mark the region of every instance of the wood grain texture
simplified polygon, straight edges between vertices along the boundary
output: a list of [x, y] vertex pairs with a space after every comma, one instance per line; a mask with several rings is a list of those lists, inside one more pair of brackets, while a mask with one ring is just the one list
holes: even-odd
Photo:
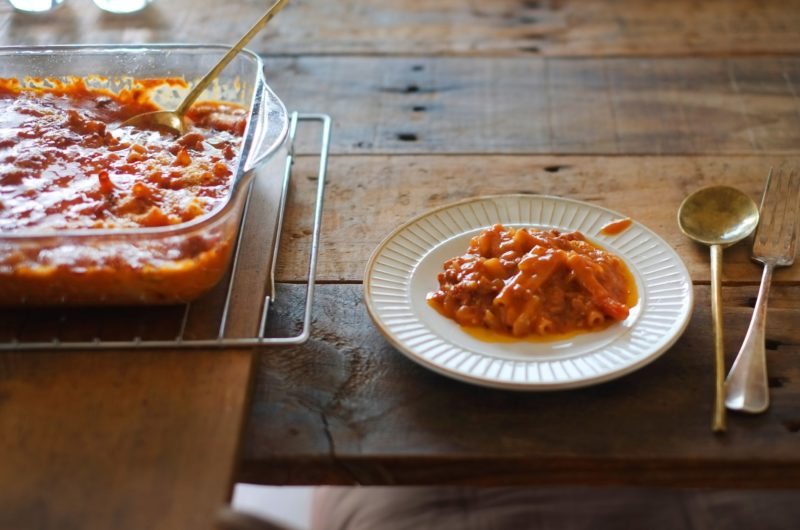
[[196, 351], [192, 352], [131, 352], [3, 354], [0, 358], [0, 490], [0, 529], [147, 529], [210, 528], [216, 511], [227, 502], [248, 388], [251, 352]]
[[[635, 55], [639, 56], [797, 53], [800, 49], [800, 5], [797, 1], [713, 0], [698, 4], [687, 0], [642, 2], [634, 0], [494, 0], [490, 2], [472, 3], [456, 0], [430, 2], [423, 0], [338, 0], [334, 2], [294, 0], [249, 47], [270, 54], [308, 55], [331, 54], [516, 56], [529, 55], [562, 56]], [[7, 5], [0, 15], [0, 44], [15, 44], [181, 42], [233, 42], [264, 12], [265, 4], [251, 0], [237, 2], [235, 10], [227, 3], [208, 0], [175, 0], [155, 3], [142, 13], [121, 17], [102, 13], [87, 0], [69, 0], [62, 9], [44, 18], [14, 13]]]
[[[800, 478], [799, 434], [800, 268], [779, 271], [771, 298], [768, 337], [773, 407], [763, 416], [731, 416], [729, 435], [715, 438], [709, 431], [712, 388], [706, 255], [679, 235], [673, 216], [682, 197], [702, 185], [731, 183], [757, 198], [769, 165], [797, 165], [800, 154], [800, 1], [497, 0], [489, 2], [403, 0], [294, 0], [250, 47], [266, 56], [267, 78], [290, 109], [329, 112], [335, 120], [320, 269], [313, 338], [307, 345], [261, 352], [253, 402], [246, 408], [253, 355], [239, 351], [0, 354], [0, 528], [208, 528], [228, 493], [234, 467], [240, 480], [279, 484], [568, 483], [797, 488]], [[511, 192], [555, 194], [597, 203], [631, 215], [664, 237], [685, 258], [696, 286], [696, 312], [685, 335], [663, 358], [629, 377], [588, 389], [550, 394], [517, 394], [473, 387], [437, 376], [405, 359], [383, 339], [365, 314], [359, 284], [369, 252], [398, 224], [433, 207], [475, 195]], [[0, 6], [0, 44], [195, 42], [233, 42], [266, 8], [261, 1], [159, 0], [140, 14], [122, 17], [101, 13], [87, 0], [69, 0], [58, 12], [30, 17]], [[183, 315], [178, 307], [148, 310], [0, 311], [0, 340], [101, 337], [170, 338]], [[233, 307], [230, 333], [247, 334], [257, 321], [273, 217], [274, 188], [268, 180], [259, 190]], [[302, 155], [297, 165], [279, 273], [283, 282], [302, 282], [306, 266], [316, 159]], [[755, 296], [759, 271], [743, 246], [726, 251], [726, 338], [731, 355], [743, 336]], [[302, 285], [284, 285], [270, 323], [275, 333], [296, 332], [302, 307]], [[213, 337], [224, 293], [218, 290], [192, 309], [186, 336]], [[242, 457], [235, 466], [243, 415], [248, 417]], [[310, 153], [311, 141], [302, 139], [298, 152]]]
[[[800, 337], [795, 323], [800, 322], [799, 287], [774, 286], [767, 330], [772, 407], [761, 416], [730, 415], [728, 435], [714, 437], [710, 431], [713, 379], [708, 287], [698, 287], [695, 313], [684, 336], [666, 354], [642, 370], [612, 382], [580, 390], [546, 393], [518, 393], [486, 389], [447, 379], [414, 364], [390, 346], [368, 320], [359, 286], [326, 285], [319, 288], [312, 339], [306, 346], [265, 353], [261, 358], [246, 433], [240, 480], [277, 484], [324, 483], [402, 484], [465, 483], [487, 485], [566, 483], [751, 487], [796, 487], [800, 478], [800, 454], [796, 451], [800, 414], [796, 404], [800, 398]], [[743, 338], [757, 288], [753, 286], [724, 288], [727, 364]], [[284, 286], [284, 301], [275, 321], [289, 325], [297, 319], [298, 286]]]
[[[433, 208], [467, 198], [493, 194], [522, 193], [554, 195], [581, 200], [613, 209], [642, 223], [668, 242], [685, 261], [693, 281], [703, 283], [710, 279], [708, 250], [684, 237], [677, 227], [676, 213], [681, 201], [691, 192], [706, 186], [724, 184], [740, 188], [758, 202], [769, 166], [800, 167], [800, 157], [702, 157], [478, 156], [388, 156], [360, 157], [336, 157], [331, 164], [323, 222], [323, 235], [319, 266], [322, 282], [361, 282], [368, 256], [395, 227]], [[301, 158], [295, 166], [296, 178], [292, 199], [279, 269], [279, 280], [290, 282], [300, 281], [304, 275], [306, 262], [302, 252], [310, 244], [309, 229], [314, 182], [308, 178], [316, 172], [315, 160]], [[762, 269], [750, 260], [750, 245], [748, 241], [725, 251], [723, 273], [726, 284], [759, 282]], [[800, 267], [778, 269], [775, 279], [780, 282], [800, 283]]]
[[291, 109], [325, 111], [334, 117], [333, 152], [337, 154], [649, 154], [795, 154], [800, 144], [800, 128], [795, 126], [800, 114], [800, 59], [795, 57], [723, 58], [468, 58], [413, 57], [409, 58], [303, 57], [295, 58], [267, 58], [267, 79]]

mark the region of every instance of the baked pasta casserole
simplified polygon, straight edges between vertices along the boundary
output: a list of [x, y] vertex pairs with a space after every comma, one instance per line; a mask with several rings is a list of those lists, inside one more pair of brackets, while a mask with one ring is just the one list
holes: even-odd
[[[237, 224], [212, 227], [202, 233], [182, 234], [179, 227], [212, 211], [228, 199], [236, 169], [247, 118], [246, 109], [235, 104], [206, 102], [194, 105], [188, 114], [189, 130], [183, 136], [116, 126], [128, 117], [160, 108], [149, 100], [143, 88], [114, 93], [89, 87], [78, 78], [70, 82], [49, 82], [38, 88], [22, 87], [17, 80], [0, 80], [0, 234], [36, 234], [40, 241], [34, 245], [0, 243], [0, 304], [53, 304], [64, 298], [71, 303], [161, 303], [183, 301], [205, 292], [218, 281], [228, 264]], [[116, 230], [122, 236], [112, 242], [92, 243], [92, 234]], [[71, 245], [58, 242], [58, 233], [85, 235], [84, 244]], [[180, 80], [162, 79], [142, 81], [138, 86], [181, 84]], [[143, 240], [140, 229], [154, 229], [156, 236]], [[42, 243], [42, 234], [53, 234], [53, 244]]]
[[549, 337], [601, 329], [614, 322], [625, 320], [637, 297], [634, 279], [621, 259], [590, 242], [579, 232], [565, 232], [524, 228], [508, 228], [498, 224], [473, 237], [465, 254], [446, 261], [438, 277], [439, 289], [428, 295], [428, 301], [436, 310], [465, 327], [480, 328], [519, 338], [528, 336]]

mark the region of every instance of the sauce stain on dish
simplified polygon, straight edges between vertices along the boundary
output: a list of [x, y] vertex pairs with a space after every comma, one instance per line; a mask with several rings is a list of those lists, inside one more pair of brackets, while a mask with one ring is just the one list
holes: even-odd
[[632, 224], [632, 219], [628, 218], [624, 218], [612, 221], [603, 226], [600, 230], [600, 234], [605, 235], [617, 235], [623, 232], [629, 228]]

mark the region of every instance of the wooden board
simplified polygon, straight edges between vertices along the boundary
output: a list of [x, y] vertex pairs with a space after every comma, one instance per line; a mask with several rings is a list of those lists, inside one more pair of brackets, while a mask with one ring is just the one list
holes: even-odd
[[[455, 0], [426, 1], [422, 0], [339, 0], [332, 2], [293, 0], [266, 30], [254, 39], [251, 48], [271, 54], [292, 55], [338, 54], [502, 56], [522, 55], [577, 56], [634, 55], [640, 56], [793, 53], [800, 51], [800, 4], [796, 1], [714, 0], [699, 4], [687, 0], [644, 2], [633, 0], [495, 0], [478, 4]], [[207, 0], [174, 0], [158, 2], [139, 14], [119, 16], [102, 13], [87, 0], [71, 0], [50, 16], [33, 16], [14, 13], [7, 4], [0, 16], [0, 44], [184, 42], [233, 43], [263, 12], [267, 3], [254, 1], [238, 2], [233, 10], [229, 4]]]
[[251, 352], [194, 351], [190, 352], [128, 352], [3, 354], [0, 358], [0, 483], [0, 528], [73, 529], [144, 529], [208, 528], [217, 510], [227, 502], [248, 388]]
[[301, 57], [289, 59], [267, 59], [267, 79], [291, 109], [325, 111], [334, 117], [333, 152], [339, 154], [560, 154], [654, 155], [741, 154], [764, 153], [778, 155], [796, 154], [800, 142], [800, 129], [796, 125], [800, 111], [800, 59], [795, 57], [775, 58], [552, 58], [430, 58]]
[[[313, 338], [307, 345], [261, 356], [246, 434], [240, 480], [275, 484], [326, 483], [396, 484], [465, 483], [487, 485], [566, 483], [671, 485], [733, 487], [796, 487], [800, 478], [800, 454], [797, 450], [800, 415], [796, 404], [800, 398], [800, 336], [798, 332], [800, 287], [774, 287], [766, 333], [773, 405], [761, 417], [730, 414], [728, 435], [715, 437], [710, 430], [713, 389], [713, 359], [708, 287], [698, 287], [695, 313], [686, 332], [671, 350], [648, 366], [619, 380], [584, 389], [549, 393], [519, 393], [486, 389], [447, 379], [409, 361], [387, 343], [369, 321], [362, 302], [360, 286], [329, 285], [319, 289]], [[756, 287], [724, 288], [727, 365], [741, 342], [751, 311]], [[285, 291], [282, 317], [289, 323], [298, 317], [300, 289], [290, 286]]]
[[[251, 355], [235, 351], [7, 354], [0, 357], [0, 528], [206, 528], [228, 494], [243, 413], [249, 418], [239, 479], [267, 483], [569, 483], [797, 487], [800, 474], [798, 455], [798, 270], [780, 271], [773, 293], [768, 344], [774, 403], [766, 416], [731, 418], [731, 431], [724, 439], [710, 435], [711, 371], [706, 252], [686, 242], [674, 227], [674, 211], [682, 197], [700, 185], [730, 182], [757, 198], [768, 165], [796, 164], [799, 152], [800, 2], [736, 0], [638, 2], [634, 0], [498, 0], [479, 4], [462, 1], [295, 0], [249, 47], [266, 55], [268, 79], [291, 109], [328, 112], [334, 117], [333, 152], [320, 267], [323, 282], [315, 308], [314, 336], [310, 344], [262, 354], [253, 403], [245, 412]], [[544, 395], [511, 394], [472, 387], [427, 372], [388, 346], [365, 316], [358, 285], [368, 253], [396, 224], [437, 205], [480, 193], [549, 192], [602, 204], [636, 217], [668, 240], [684, 256], [697, 283], [697, 311], [684, 338], [658, 362], [624, 379], [591, 389]], [[159, 1], [140, 14], [122, 17], [100, 13], [88, 0], [69, 0], [57, 13], [29, 17], [0, 7], [0, 44], [191, 42], [233, 42], [266, 8], [263, 2]], [[308, 210], [316, 159], [301, 157], [279, 274], [286, 282], [301, 282], [309, 240]], [[742, 246], [725, 253], [727, 352], [735, 351], [750, 313], [758, 272]], [[26, 338], [47, 337], [53, 329], [70, 337], [91, 333], [114, 338], [130, 331], [124, 321], [96, 311], [76, 312], [66, 319], [52, 310], [35, 319], [4, 313], [0, 336], [19, 318]], [[260, 286], [271, 218], [268, 204], [257, 203], [264, 224], [247, 232], [254, 244], [244, 257], [243, 290], [234, 296], [233, 330], [245, 333], [253, 327], [264, 292]], [[302, 306], [300, 285], [279, 292], [276, 331], [293, 331]], [[209, 334], [221, 301], [218, 291], [192, 315], [188, 334]], [[166, 337], [166, 324], [180, 317], [167, 307], [135, 322], [141, 336]], [[298, 151], [309, 153], [312, 145], [304, 139]]]
[[[480, 156], [349, 156], [335, 158], [331, 165], [323, 222], [323, 238], [319, 265], [321, 279], [326, 282], [354, 282], [362, 280], [367, 259], [376, 246], [398, 225], [433, 208], [467, 198], [490, 194], [525, 193], [555, 195], [586, 201], [616, 210], [641, 222], [667, 241], [684, 260], [694, 282], [705, 283], [710, 278], [708, 250], [682, 235], [677, 227], [676, 212], [685, 195], [706, 186], [724, 184], [740, 188], [758, 202], [769, 166], [800, 167], [800, 158], [771, 156], [700, 157]], [[301, 281], [305, 272], [306, 260], [303, 252], [310, 244], [309, 221], [315, 183], [307, 178], [316, 171], [315, 159], [301, 158], [295, 166], [296, 181], [279, 270], [279, 280], [289, 282]], [[725, 251], [723, 273], [725, 283], [754, 283], [760, 280], [761, 268], [750, 260], [750, 243], [746, 242]], [[777, 270], [776, 279], [785, 282], [800, 283], [800, 267]]]

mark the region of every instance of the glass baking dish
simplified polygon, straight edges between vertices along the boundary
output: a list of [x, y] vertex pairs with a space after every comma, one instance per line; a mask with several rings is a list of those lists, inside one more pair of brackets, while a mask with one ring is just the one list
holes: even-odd
[[[37, 305], [91, 305], [166, 304], [190, 301], [211, 289], [225, 274], [231, 258], [253, 169], [276, 152], [285, 141], [289, 122], [285, 106], [265, 82], [262, 61], [256, 54], [243, 50], [199, 100], [238, 102], [248, 108], [248, 121], [231, 188], [225, 202], [210, 212], [188, 222], [170, 226], [110, 229], [54, 230], [23, 230], [0, 233], [0, 306]], [[135, 87], [135, 79], [182, 78], [188, 82], [189, 88], [159, 87], [152, 89], [151, 98], [165, 109], [175, 108], [190, 87], [209, 70], [226, 51], [226, 47], [209, 45], [148, 45], [144, 46], [64, 46], [0, 48], [0, 78], [18, 78], [24, 85], [80, 77], [88, 85], [117, 91]]]

